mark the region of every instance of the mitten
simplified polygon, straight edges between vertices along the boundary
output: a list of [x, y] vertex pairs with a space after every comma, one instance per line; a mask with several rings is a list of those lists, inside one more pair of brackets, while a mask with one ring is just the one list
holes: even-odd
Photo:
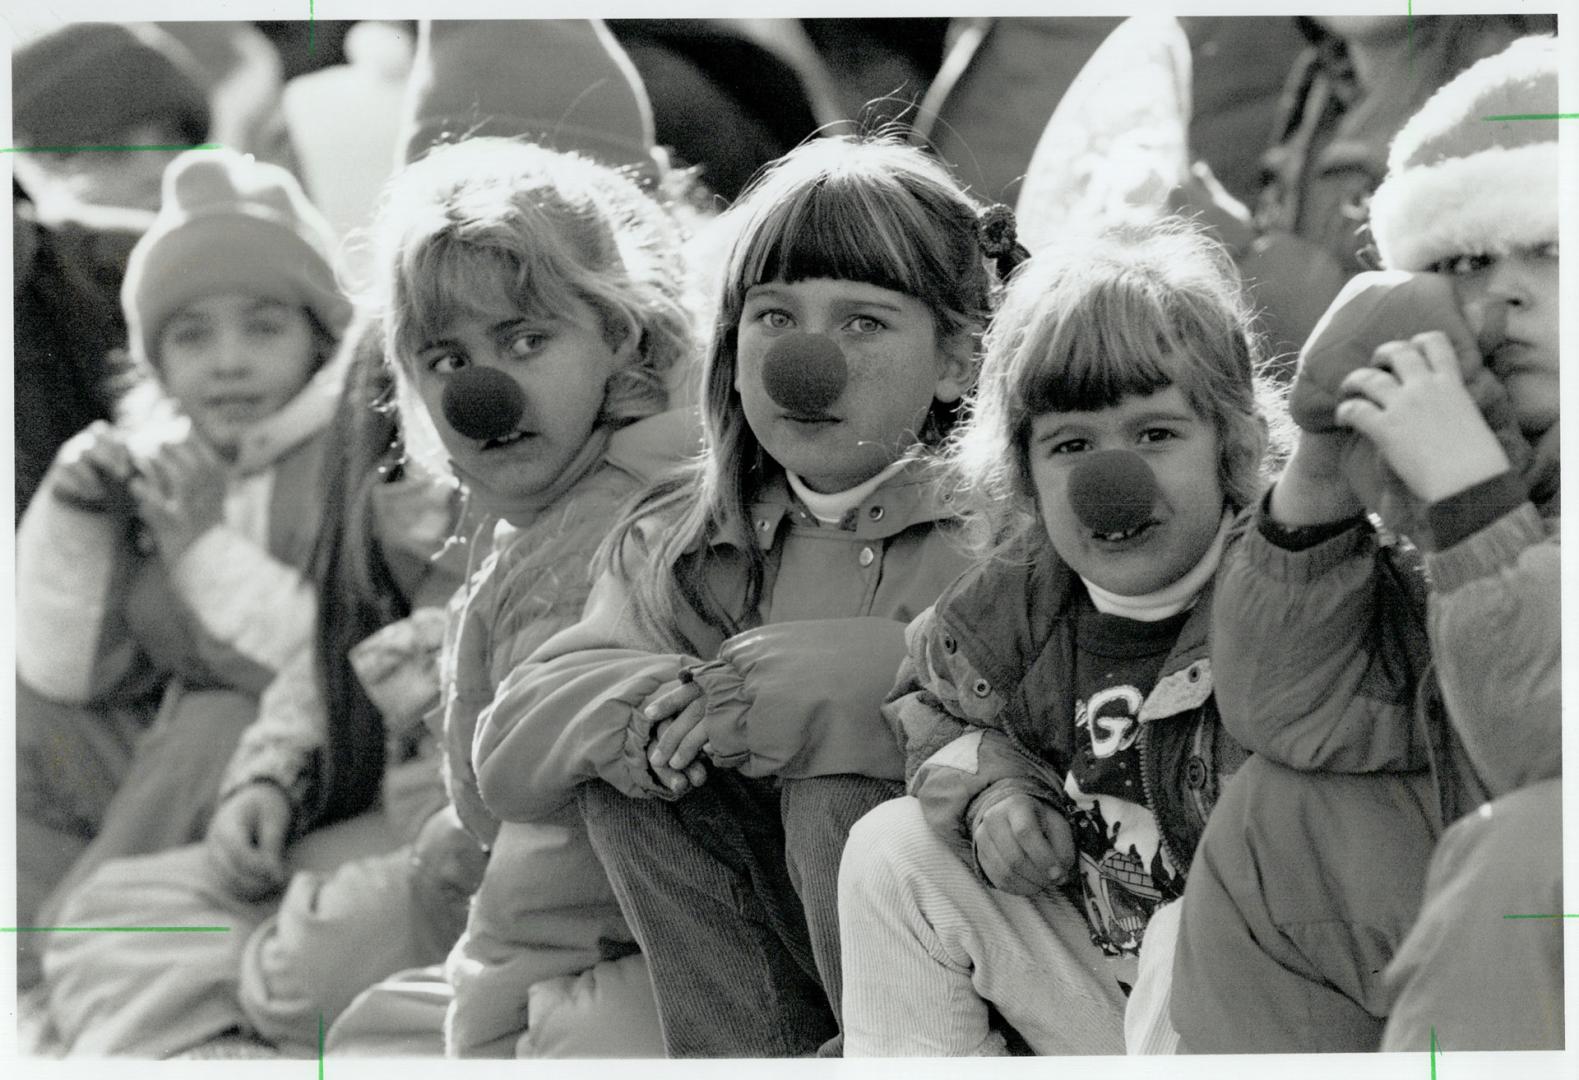
[[1477, 332], [1465, 321], [1450, 278], [1440, 274], [1394, 271], [1360, 273], [1348, 282], [1313, 330], [1301, 354], [1289, 401], [1290, 415], [1301, 428], [1318, 433], [1342, 430], [1332, 416], [1340, 398], [1339, 385], [1352, 370], [1370, 365], [1376, 348], [1388, 342], [1407, 340], [1420, 333], [1435, 330], [1447, 334], [1460, 361], [1465, 384], [1516, 469], [1522, 469], [1529, 456], [1529, 448], [1518, 429], [1515, 416], [1499, 383], [1486, 368], [1482, 357], [1494, 349], [1503, 336], [1504, 324], [1500, 306], [1469, 313], [1480, 325]]

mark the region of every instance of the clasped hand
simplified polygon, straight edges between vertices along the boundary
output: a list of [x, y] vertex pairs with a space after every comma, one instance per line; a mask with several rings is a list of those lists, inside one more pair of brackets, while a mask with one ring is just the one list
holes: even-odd
[[655, 721], [647, 752], [650, 770], [673, 794], [680, 795], [700, 786], [707, 778], [707, 765], [699, 756], [706, 749], [705, 702], [702, 691], [687, 675], [662, 684], [643, 704], [642, 711], [647, 720]]

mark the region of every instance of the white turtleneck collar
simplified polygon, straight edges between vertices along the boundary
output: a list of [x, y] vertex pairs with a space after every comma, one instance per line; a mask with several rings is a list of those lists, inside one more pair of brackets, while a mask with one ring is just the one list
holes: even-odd
[[820, 524], [837, 526], [847, 512], [857, 507], [879, 488], [884, 482], [905, 468], [908, 458], [901, 458], [865, 482], [844, 491], [832, 493], [819, 493], [810, 489], [798, 475], [786, 469], [787, 480], [793, 492]]
[[1143, 596], [1122, 596], [1105, 590], [1082, 578], [1095, 607], [1101, 612], [1144, 622], [1159, 621], [1170, 617], [1191, 606], [1198, 594], [1215, 572], [1221, 557], [1229, 525], [1233, 519], [1233, 511], [1225, 511], [1215, 538], [1203, 556], [1194, 567], [1172, 583]]

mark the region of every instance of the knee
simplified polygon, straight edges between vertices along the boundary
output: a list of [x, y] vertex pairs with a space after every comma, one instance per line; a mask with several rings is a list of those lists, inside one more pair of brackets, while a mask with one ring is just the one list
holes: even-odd
[[890, 800], [879, 805], [860, 818], [851, 829], [840, 864], [839, 885], [841, 898], [875, 895], [878, 883], [897, 884], [918, 873], [924, 873], [927, 862], [938, 857], [955, 858], [932, 832], [924, 818], [918, 800], [908, 796]]

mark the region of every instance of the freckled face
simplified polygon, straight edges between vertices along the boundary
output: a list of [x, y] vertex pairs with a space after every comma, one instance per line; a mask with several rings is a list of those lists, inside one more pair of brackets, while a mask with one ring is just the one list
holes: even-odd
[[[767, 453], [817, 491], [834, 492], [854, 487], [882, 471], [915, 443], [934, 400], [956, 402], [970, 385], [970, 339], [940, 341], [931, 311], [920, 299], [867, 283], [828, 279], [812, 279], [793, 283], [771, 282], [748, 289], [739, 325], [735, 384], [751, 429]], [[848, 365], [848, 379], [840, 396], [815, 416], [793, 416], [769, 395], [763, 381], [763, 360], [771, 346], [783, 336], [795, 332], [826, 335], [837, 342]]]
[[[1227, 499], [1218, 480], [1218, 440], [1216, 432], [1194, 412], [1177, 386], [1170, 386], [1149, 395], [1126, 397], [1112, 407], [1091, 411], [1045, 413], [1032, 420], [1028, 450], [1031, 476], [1042, 520], [1057, 553], [1080, 576], [1117, 595], [1141, 596], [1173, 583], [1199, 563], [1217, 534]], [[1069, 492], [1070, 475], [1088, 454], [1113, 448], [1137, 451], [1151, 468], [1159, 490], [1146, 522], [1124, 535], [1100, 535], [1080, 521], [1072, 507]]]
[[[609, 345], [596, 311], [579, 299], [555, 319], [529, 318], [512, 308], [457, 319], [417, 351], [413, 374], [419, 395], [449, 455], [471, 485], [482, 485], [496, 498], [529, 498], [550, 489], [591, 436], [604, 402], [608, 379], [627, 362], [635, 345], [633, 338], [616, 347]], [[450, 377], [472, 365], [487, 365], [508, 373], [525, 394], [525, 408], [513, 432], [481, 441], [459, 433], [447, 422], [441, 400]]]

